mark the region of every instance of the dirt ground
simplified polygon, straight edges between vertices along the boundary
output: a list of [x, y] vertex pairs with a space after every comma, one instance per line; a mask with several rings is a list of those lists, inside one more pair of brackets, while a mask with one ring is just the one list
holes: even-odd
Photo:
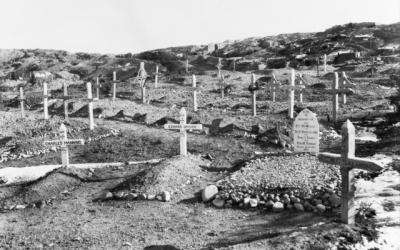
[[[264, 130], [280, 126], [290, 126], [291, 122], [287, 117], [287, 103], [282, 92], [277, 93], [277, 103], [271, 103], [269, 94], [264, 91], [258, 93], [259, 116], [251, 116], [250, 101], [250, 92], [246, 91], [251, 75], [238, 72], [225, 72], [231, 74], [229, 82], [234, 86], [234, 92], [222, 99], [216, 90], [217, 80], [211, 72], [197, 78], [202, 89], [198, 97], [200, 110], [192, 113], [189, 81], [184, 85], [162, 82], [160, 88], [149, 90], [153, 103], [141, 104], [139, 98], [139, 90], [135, 89], [133, 101], [125, 96], [131, 94], [128, 86], [118, 86], [119, 98], [114, 102], [105, 96], [93, 106], [102, 109], [96, 121], [97, 129], [93, 132], [88, 132], [88, 118], [72, 117], [67, 125], [70, 130], [69, 138], [94, 139], [88, 145], [71, 147], [71, 163], [103, 162], [120, 162], [161, 158], [170, 158], [179, 154], [179, 140], [177, 132], [165, 130], [152, 124], [165, 116], [178, 120], [179, 108], [187, 107], [192, 120], [209, 126], [214, 119], [223, 118], [221, 127], [232, 123], [241, 129], [218, 135], [207, 133], [188, 133], [188, 152], [210, 159], [210, 164], [194, 186], [187, 183], [187, 192], [192, 193], [194, 197], [172, 202], [115, 200], [93, 203], [93, 198], [104, 190], [111, 189], [125, 180], [127, 175], [133, 175], [149, 165], [143, 164], [98, 170], [97, 176], [104, 176], [102, 180], [78, 180], [75, 184], [53, 193], [43, 194], [46, 203], [43, 207], [0, 212], [0, 248], [78, 248], [101, 249], [119, 248], [124, 249], [326, 249], [336, 246], [348, 248], [359, 240], [361, 228], [351, 228], [338, 222], [337, 213], [315, 213], [288, 211], [281, 213], [273, 213], [258, 209], [216, 208], [198, 201], [195, 195], [201, 188], [226, 177], [239, 169], [242, 164], [260, 154], [288, 150], [275, 145], [258, 143], [251, 135], [252, 126], [261, 125]], [[387, 86], [379, 84], [383, 77], [378, 79], [354, 78], [356, 93], [348, 97], [348, 103], [340, 108], [340, 121], [350, 115], [362, 117], [354, 120], [358, 131], [377, 121], [372, 115], [381, 112], [384, 126], [393, 130], [382, 130], [379, 126], [370, 125], [383, 135], [378, 143], [357, 143], [357, 154], [370, 155], [377, 153], [396, 155], [399, 151], [399, 136], [395, 130], [396, 118], [390, 119], [386, 116], [394, 113], [390, 99], [398, 93], [395, 85]], [[49, 124], [40, 120], [43, 115], [41, 108], [29, 110], [26, 118], [20, 118], [18, 106], [1, 111], [1, 138], [11, 138], [2, 143], [2, 149], [20, 154], [30, 150], [35, 151], [43, 148], [40, 141], [55, 138], [55, 132], [63, 119], [55, 112]], [[311, 87], [304, 92], [304, 104], [297, 103], [297, 111], [306, 106], [316, 112], [320, 120], [321, 131], [337, 128], [340, 124], [331, 125], [327, 118], [331, 110], [331, 96]], [[59, 153], [49, 150], [26, 158], [9, 159], [0, 163], [0, 167], [20, 167], [60, 163]], [[330, 86], [331, 80], [317, 77], [312, 70], [304, 70], [310, 84], [323, 83]], [[322, 144], [322, 149], [332, 152], [340, 150], [338, 145]], [[289, 77], [289, 70], [277, 70], [278, 80]], [[85, 102], [75, 101], [72, 113], [84, 107]], [[147, 114], [144, 120], [131, 119], [136, 113]], [[124, 120], [115, 116], [121, 109], [125, 115]]]

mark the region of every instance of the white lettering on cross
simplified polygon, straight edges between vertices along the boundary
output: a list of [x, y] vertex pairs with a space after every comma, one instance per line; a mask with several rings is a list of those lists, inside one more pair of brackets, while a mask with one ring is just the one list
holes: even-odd
[[67, 136], [67, 129], [66, 127], [63, 123], [60, 127], [61, 139], [52, 141], [44, 141], [44, 145], [49, 146], [57, 146], [61, 147], [61, 151], [62, 165], [64, 167], [68, 167], [69, 163], [69, 155], [68, 146], [73, 145], [84, 145], [84, 140], [82, 139], [68, 139]]
[[180, 130], [180, 155], [182, 156], [186, 156], [187, 154], [187, 130], [202, 130], [202, 124], [186, 124], [186, 112], [185, 108], [181, 108], [180, 113], [180, 123], [178, 124], [165, 124], [163, 128], [168, 129]]

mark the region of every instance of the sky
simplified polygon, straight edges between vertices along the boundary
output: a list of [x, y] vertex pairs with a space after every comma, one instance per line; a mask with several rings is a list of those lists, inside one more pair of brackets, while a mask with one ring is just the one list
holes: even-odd
[[137, 53], [142, 51], [173, 46], [197, 44], [197, 45], [230, 40], [295, 32], [313, 32], [322, 31], [332, 26], [352, 22], [372, 21], [381, 24], [400, 22], [400, 0], [263, 0], [0, 0], [0, 48], [32, 48], [59, 49], [75, 52], [120, 53]]

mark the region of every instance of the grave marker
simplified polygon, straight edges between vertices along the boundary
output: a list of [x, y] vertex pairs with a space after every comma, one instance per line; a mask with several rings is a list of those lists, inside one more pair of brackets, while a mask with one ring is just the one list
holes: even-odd
[[297, 89], [302, 89], [306, 86], [303, 85], [295, 86], [295, 71], [293, 68], [291, 71], [291, 78], [289, 84], [290, 85], [282, 86], [281, 87], [282, 89], [286, 89], [289, 92], [288, 99], [289, 104], [288, 113], [289, 118], [293, 119], [294, 115], [294, 91]]
[[186, 74], [190, 73], [189, 72], [189, 60], [187, 59], [186, 58], [185, 69]]
[[68, 167], [69, 163], [69, 155], [68, 146], [71, 145], [84, 145], [84, 140], [82, 139], [68, 139], [67, 136], [67, 129], [65, 125], [63, 124], [62, 123], [60, 127], [61, 139], [52, 141], [44, 141], [44, 145], [49, 146], [56, 146], [61, 147], [61, 152], [62, 166], [64, 167]]
[[116, 88], [117, 80], [116, 71], [113, 71], [113, 86], [112, 97], [112, 101], [115, 101], [116, 99]]
[[326, 74], [327, 70], [327, 56], [328, 55], [324, 54], [324, 60], [323, 58], [324, 66], [324, 71]]
[[[148, 76], [146, 71], [145, 68], [144, 62], [141, 62], [140, 64], [140, 68], [138, 72], [136, 79], [135, 77], [135, 81], [136, 85], [138, 83], [141, 89], [141, 98], [142, 104], [145, 104], [146, 102], [146, 87], [145, 82]], [[149, 99], [148, 101], [150, 101]]]
[[339, 108], [339, 99], [338, 95], [341, 94], [350, 93], [352, 92], [351, 89], [346, 87], [339, 89], [339, 77], [337, 72], [334, 72], [334, 79], [332, 85], [332, 89], [327, 91], [327, 92], [332, 94], [332, 106], [333, 104], [332, 111], [332, 116], [333, 122], [336, 122], [337, 120], [337, 116]]
[[[343, 70], [342, 75], [342, 84], [340, 86], [341, 89], [344, 90], [350, 90], [348, 89], [350, 88], [345, 85], [350, 85], [355, 86], [355, 84], [350, 81], [347, 76], [345, 72]], [[342, 95], [342, 104], [346, 104], [347, 103], [347, 99], [346, 92], [343, 92]]]
[[218, 70], [218, 72], [217, 77], [220, 78], [221, 74], [222, 62], [222, 58], [218, 58], [218, 64], [216, 66]]
[[99, 77], [96, 77], [96, 82], [95, 87], [96, 91], [96, 95], [95, 99], [98, 100], [100, 99], [100, 88]]
[[277, 88], [280, 88], [281, 86], [280, 82], [277, 80], [275, 75], [273, 73], [272, 75], [273, 79], [273, 83], [268, 87], [270, 87], [270, 91], [272, 91], [272, 101], [275, 102], [276, 100], [276, 92]]
[[197, 86], [196, 77], [193, 73], [192, 77], [192, 81], [193, 95], [193, 107], [194, 111], [198, 111], [197, 94]]
[[21, 114], [23, 118], [25, 115], [24, 107], [24, 103], [25, 99], [23, 91], [23, 87], [20, 87], [19, 89], [20, 93], [20, 97], [19, 98], [20, 102]]
[[299, 84], [296, 86], [304, 86], [304, 88], [300, 87], [299, 92], [299, 102], [302, 103], [303, 103], [303, 91], [305, 87], [305, 85], [303, 83], [305, 82], [301, 73], [298, 76], [299, 80]]
[[376, 161], [363, 158], [355, 157], [355, 129], [353, 124], [348, 120], [343, 124], [341, 133], [342, 135], [342, 154], [323, 153], [319, 154], [319, 160], [330, 162], [333, 160], [340, 163], [341, 181], [341, 221], [346, 224], [354, 224], [356, 210], [354, 206], [354, 196], [355, 192], [354, 179], [355, 176], [354, 169], [361, 169], [369, 171], [381, 171], [382, 169], [381, 165]]
[[48, 89], [47, 82], [43, 82], [43, 98], [44, 114], [44, 119], [47, 120], [49, 119], [48, 106], [48, 97], [49, 97], [48, 93]]
[[69, 97], [68, 96], [67, 83], [65, 82], [63, 82], [63, 103], [64, 115], [64, 119], [68, 120], [68, 101]]
[[159, 67], [160, 66], [156, 65], [155, 80], [155, 88], [158, 88], [158, 81]]
[[89, 126], [90, 130], [93, 130], [95, 125], [94, 123], [93, 108], [93, 104], [92, 87], [91, 82], [87, 82], [87, 96], [88, 104], [89, 122]]
[[202, 130], [202, 124], [186, 124], [186, 112], [185, 108], [181, 108], [180, 113], [180, 123], [178, 124], [165, 124], [164, 127], [166, 129], [180, 130], [180, 155], [182, 156], [186, 156], [187, 154], [187, 134], [186, 130]]
[[293, 126], [293, 143], [295, 152], [307, 152], [317, 154], [319, 153], [319, 125], [316, 114], [307, 109], [304, 109], [297, 115], [294, 121]]
[[[253, 91], [252, 92], [252, 113], [254, 117], [257, 115], [256, 108], [256, 90], [255, 90]], [[255, 75], [253, 73], [251, 76], [251, 82], [254, 87], [256, 83]]]

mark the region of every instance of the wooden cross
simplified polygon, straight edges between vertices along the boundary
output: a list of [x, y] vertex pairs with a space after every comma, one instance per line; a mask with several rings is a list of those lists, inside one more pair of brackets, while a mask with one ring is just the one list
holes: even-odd
[[236, 61], [234, 58], [233, 63], [233, 71], [236, 71]]
[[327, 70], [327, 56], [328, 55], [324, 54], [323, 62], [324, 64], [324, 71], [326, 74]]
[[146, 71], [145, 70], [144, 66], [144, 62], [141, 62], [140, 64], [140, 68], [138, 72], [137, 76], [134, 81], [134, 84], [139, 84], [139, 85], [141, 89], [141, 95], [142, 103], [145, 104], [146, 102], [146, 87], [145, 83], [148, 76]]
[[189, 72], [189, 60], [187, 59], [186, 58], [185, 69], [186, 74], [190, 73]]
[[376, 161], [363, 158], [355, 157], [355, 129], [353, 124], [348, 119], [343, 125], [341, 130], [342, 138], [342, 151], [341, 155], [329, 153], [319, 153], [319, 160], [327, 162], [335, 161], [340, 163], [341, 181], [341, 221], [346, 224], [354, 224], [354, 219], [356, 212], [354, 205], [354, 195], [355, 191], [354, 180], [354, 169], [361, 169], [369, 171], [378, 171], [382, 170], [382, 166]]
[[270, 91], [272, 91], [272, 101], [275, 102], [276, 100], [276, 91], [277, 87], [278, 89], [282, 86], [280, 82], [277, 80], [275, 75], [273, 74], [272, 73], [273, 83], [269, 84]]
[[155, 80], [155, 86], [153, 87], [158, 88], [158, 81], [159, 67], [160, 66], [156, 65]]
[[[345, 72], [343, 70], [342, 74], [342, 78], [341, 85], [339, 86], [340, 88], [345, 90], [349, 90], [349, 89], [346, 85], [348, 84], [354, 86], [355, 86], [355, 84], [349, 80]], [[345, 91], [343, 94], [342, 92], [342, 104], [346, 104], [347, 103], [347, 99]]]
[[67, 87], [67, 83], [65, 82], [63, 82], [63, 101], [64, 115], [64, 119], [67, 120], [68, 118], [68, 101], [69, 99]]
[[61, 139], [52, 141], [44, 141], [44, 145], [49, 146], [56, 146], [61, 147], [61, 152], [62, 166], [64, 167], [68, 167], [69, 163], [69, 155], [68, 146], [73, 145], [84, 145], [84, 140], [82, 139], [68, 139], [67, 136], [67, 129], [65, 125], [63, 124], [62, 123], [60, 127]]
[[186, 112], [185, 108], [181, 108], [180, 113], [180, 123], [178, 124], [165, 124], [163, 128], [168, 129], [180, 130], [180, 155], [182, 156], [186, 156], [187, 154], [187, 134], [186, 130], [202, 130], [202, 124], [186, 124]]
[[43, 98], [44, 114], [44, 119], [47, 120], [49, 119], [48, 106], [48, 99], [50, 96], [48, 93], [48, 89], [47, 82], [43, 82]]
[[332, 94], [332, 106], [333, 104], [332, 111], [332, 116], [333, 122], [336, 122], [337, 121], [337, 117], [339, 106], [339, 94], [351, 93], [352, 92], [351, 89], [346, 87], [347, 88], [340, 89], [339, 86], [339, 77], [337, 72], [334, 72], [334, 79], [332, 85], [332, 89], [327, 91], [327, 92]]
[[288, 115], [290, 119], [293, 119], [294, 117], [294, 91], [297, 89], [302, 89], [306, 87], [303, 85], [295, 86], [295, 71], [293, 68], [291, 71], [291, 78], [289, 84], [290, 85], [281, 86], [281, 88], [286, 90], [289, 92], [288, 99], [289, 104]]
[[91, 82], [87, 82], [87, 98], [88, 104], [89, 122], [89, 129], [92, 130], [93, 130], [95, 125], [94, 122], [93, 108], [93, 104], [92, 87]]
[[[299, 91], [299, 102], [302, 103], [303, 103], [303, 91], [305, 87], [305, 85], [303, 83], [305, 82], [303, 77], [301, 73], [296, 76], [298, 76], [299, 84], [297, 86], [301, 87], [300, 88]], [[304, 86], [304, 88], [303, 88], [300, 86]]]
[[96, 77], [96, 85], [95, 83], [96, 97], [93, 99], [98, 100], [100, 99], [100, 88], [99, 77]]
[[115, 101], [116, 99], [116, 84], [118, 83], [117, 80], [116, 71], [113, 71], [113, 82], [112, 80], [113, 86], [112, 97], [112, 101]]
[[23, 91], [23, 87], [20, 87], [19, 89], [20, 93], [20, 97], [19, 98], [20, 102], [21, 114], [23, 118], [25, 116], [25, 112], [24, 103], [25, 99]]
[[192, 77], [192, 81], [193, 95], [193, 109], [195, 112], [198, 111], [197, 94], [197, 86], [196, 77], [193, 73]]
[[[256, 91], [252, 91], [252, 113], [254, 117], [257, 115], [256, 108]], [[251, 85], [252, 83], [254, 87], [256, 83], [256, 81], [254, 73], [251, 76]]]
[[216, 66], [218, 70], [218, 74], [217, 77], [220, 78], [221, 74], [222, 63], [222, 59], [220, 58], [218, 58], [218, 64]]
[[223, 74], [220, 75], [219, 83], [221, 98], [224, 98], [225, 91], [225, 87], [229, 84], [225, 81], [225, 78]]

